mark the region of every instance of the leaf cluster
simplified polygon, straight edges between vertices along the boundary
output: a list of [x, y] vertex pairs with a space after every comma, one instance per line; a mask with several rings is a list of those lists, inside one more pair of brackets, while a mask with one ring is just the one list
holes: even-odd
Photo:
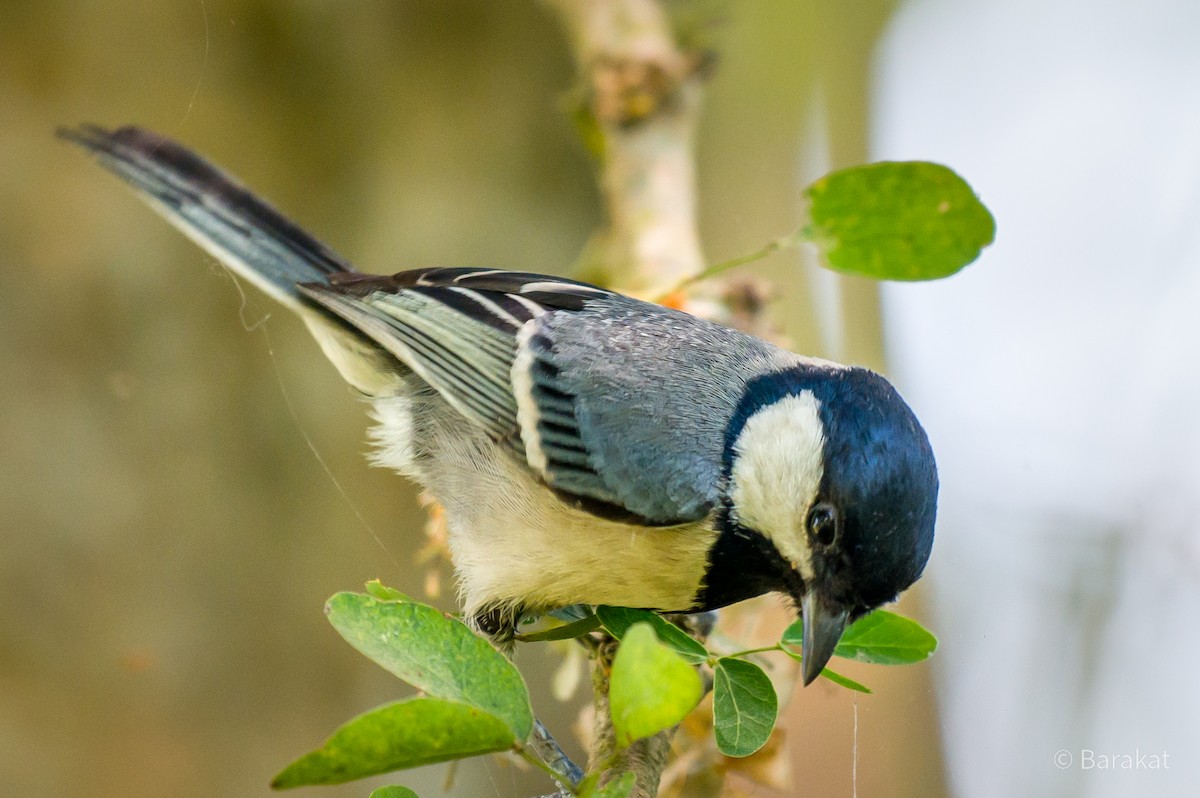
[[[490, 753], [512, 751], [562, 782], [562, 778], [530, 750], [535, 721], [526, 683], [508, 658], [456, 618], [373, 582], [365, 594], [342, 592], [330, 599], [325, 609], [332, 625], [354, 648], [420, 692], [416, 697], [392, 702], [360, 714], [337, 729], [323, 745], [287, 766], [272, 782], [276, 788], [339, 783], [391, 771]], [[602, 631], [620, 641], [610, 674], [609, 702], [618, 746], [623, 747], [675, 726], [700, 703], [706, 689], [699, 669], [711, 669], [715, 739], [719, 750], [730, 757], [749, 756], [765, 744], [774, 727], [779, 702], [767, 672], [750, 658], [774, 650], [797, 659], [803, 631], [799, 620], [787, 629], [775, 646], [724, 653], [713, 651], [661, 616], [644, 610], [602, 606], [573, 623], [519, 637], [528, 642], [590, 635]], [[848, 628], [834, 656], [888, 665], [922, 661], [934, 651], [936, 640], [914, 621], [879, 610]], [[560, 783], [569, 794], [599, 798], [625, 798], [633, 788], [632, 773], [600, 785], [602, 769], [589, 775], [578, 785]], [[846, 688], [869, 692], [866, 687], [826, 668], [821, 675]], [[372, 798], [413, 798], [408, 788], [393, 786], [374, 791]]]

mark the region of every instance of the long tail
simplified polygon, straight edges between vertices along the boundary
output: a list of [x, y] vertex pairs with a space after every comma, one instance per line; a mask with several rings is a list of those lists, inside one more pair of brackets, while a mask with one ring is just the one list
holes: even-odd
[[324, 282], [333, 274], [355, 271], [351, 265], [209, 162], [167, 137], [136, 127], [123, 127], [112, 132], [91, 124], [73, 128], [59, 128], [58, 135], [98, 156], [100, 164], [129, 183], [148, 204], [219, 260], [271, 296], [297, 312], [313, 313], [314, 306], [300, 297], [295, 285], [302, 282]]
[[397, 377], [406, 370], [397, 360], [349, 324], [305, 296], [296, 287], [301, 283], [325, 283], [334, 275], [356, 272], [351, 265], [216, 167], [173, 140], [134, 126], [110, 131], [91, 125], [59, 129], [57, 135], [98, 156], [101, 165], [126, 181], [155, 210], [228, 267], [301, 316], [323, 350], [347, 381], [368, 395], [384, 395], [395, 392]]

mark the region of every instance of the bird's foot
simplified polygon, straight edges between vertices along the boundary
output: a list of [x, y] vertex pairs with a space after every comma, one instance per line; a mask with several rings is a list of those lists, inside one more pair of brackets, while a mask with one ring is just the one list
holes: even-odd
[[581, 768], [570, 759], [540, 720], [535, 720], [531, 747], [537, 755], [548, 766], [562, 779], [574, 788], [582, 781], [584, 774]]

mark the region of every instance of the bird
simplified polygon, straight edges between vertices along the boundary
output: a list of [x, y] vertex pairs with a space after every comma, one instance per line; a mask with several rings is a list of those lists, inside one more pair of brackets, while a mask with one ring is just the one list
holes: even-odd
[[801, 677], [806, 686], [819, 676], [849, 624], [891, 600], [919, 579], [931, 554], [939, 481], [930, 442], [917, 417], [888, 381], [871, 370], [792, 353], [758, 338], [678, 310], [563, 277], [491, 268], [420, 268], [385, 276], [362, 273], [210, 162], [165, 136], [134, 126], [112, 129], [82, 125], [58, 130], [59, 136], [92, 154], [170, 222], [237, 274], [298, 314], [343, 378], [372, 402], [374, 462], [415, 480], [443, 506], [463, 613], [474, 629], [498, 641], [510, 640], [521, 618], [576, 605], [610, 605], [679, 613], [706, 612], [770, 592], [791, 600], [803, 621]]

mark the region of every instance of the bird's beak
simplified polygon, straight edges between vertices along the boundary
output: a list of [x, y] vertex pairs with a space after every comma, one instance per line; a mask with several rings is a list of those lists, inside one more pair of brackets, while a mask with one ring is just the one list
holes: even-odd
[[816, 591], [811, 589], [802, 597], [801, 608], [803, 623], [802, 654], [802, 674], [803, 684], [807, 686], [816, 679], [831, 657], [846, 627], [850, 610], [838, 604], [829, 602], [819, 596]]

